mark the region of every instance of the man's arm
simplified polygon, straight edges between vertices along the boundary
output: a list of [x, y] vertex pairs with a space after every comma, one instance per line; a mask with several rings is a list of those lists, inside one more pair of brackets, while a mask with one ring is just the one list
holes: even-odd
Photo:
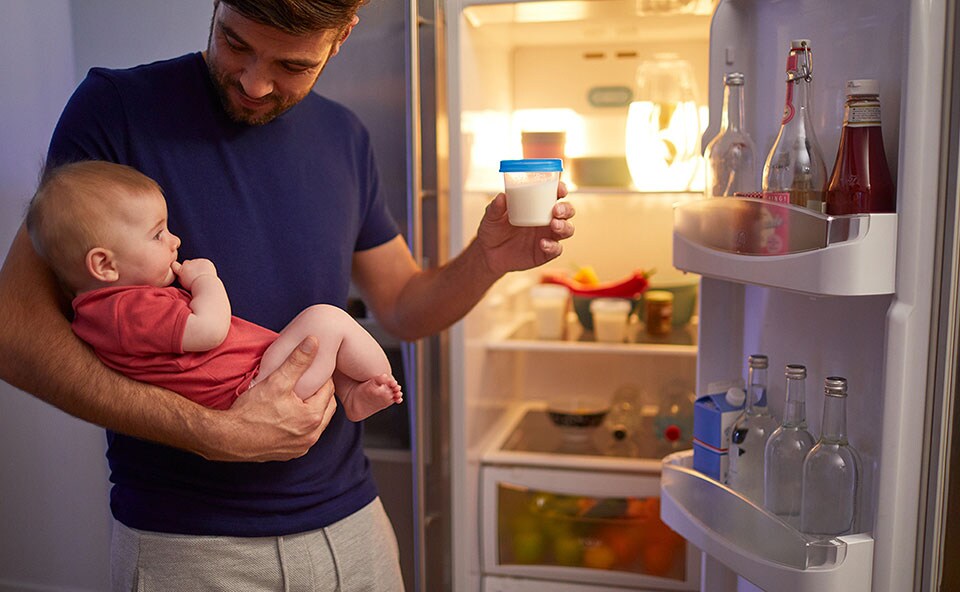
[[[487, 207], [476, 237], [459, 255], [441, 267], [424, 270], [414, 261], [403, 238], [399, 236], [385, 244], [354, 254], [354, 280], [362, 292], [366, 302], [385, 329], [400, 338], [411, 340], [435, 333], [454, 323], [472, 309], [494, 282], [508, 272], [537, 267], [559, 256], [562, 251], [561, 241], [573, 235], [574, 229], [569, 220], [575, 213], [572, 205], [567, 202], [558, 202], [554, 207], [554, 218], [549, 227], [525, 228], [511, 226], [507, 219], [505, 195], [499, 194]], [[566, 187], [561, 182], [557, 197], [566, 196]]]
[[191, 451], [212, 460], [284, 460], [305, 454], [325, 428], [336, 406], [329, 386], [307, 401], [301, 401], [291, 389], [316, 354], [316, 339], [306, 340], [278, 371], [239, 398], [229, 411], [213, 411], [167, 390], [134, 381], [106, 368], [73, 333], [64, 314], [62, 294], [51, 271], [35, 253], [24, 228], [19, 229], [0, 273], [0, 378], [21, 389], [78, 418], [121, 433]]

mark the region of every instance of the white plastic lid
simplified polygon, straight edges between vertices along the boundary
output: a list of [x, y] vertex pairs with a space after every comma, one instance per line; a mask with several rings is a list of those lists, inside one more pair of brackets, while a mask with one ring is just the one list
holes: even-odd
[[738, 407], [744, 404], [746, 397], [746, 395], [743, 389], [738, 387], [731, 387], [726, 392], [725, 399], [727, 403], [734, 407]]
[[873, 79], [856, 79], [846, 81], [846, 95], [879, 95], [879, 84], [877, 80]]
[[811, 43], [809, 39], [797, 39], [791, 41], [791, 49], [801, 49], [805, 47], [809, 48], [812, 47]]

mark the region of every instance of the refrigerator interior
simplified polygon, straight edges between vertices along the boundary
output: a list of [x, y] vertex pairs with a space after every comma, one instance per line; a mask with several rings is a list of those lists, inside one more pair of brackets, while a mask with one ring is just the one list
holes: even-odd
[[[625, 154], [628, 102], [600, 105], [588, 98], [599, 89], [626, 88], [635, 93], [635, 74], [641, 62], [668, 51], [691, 64], [699, 91], [700, 114], [705, 114], [708, 59], [709, 3], [687, 3], [692, 13], [665, 15], [638, 14], [636, 1], [600, 0], [587, 2], [448, 3], [448, 45], [451, 51], [448, 88], [451, 155], [450, 170], [451, 252], [459, 252], [474, 235], [488, 201], [504, 187], [498, 161], [522, 156], [521, 132], [561, 128], [566, 134], [564, 179], [571, 191], [567, 198], [577, 209], [575, 237], [564, 243], [564, 254], [545, 268], [573, 273], [579, 265], [592, 265], [602, 281], [618, 279], [638, 268], [654, 271], [651, 284], [698, 283], [699, 276], [675, 270], [671, 262], [673, 204], [699, 199], [698, 191], [640, 192], [634, 187], [577, 187], [570, 177], [572, 158]], [[578, 343], [576, 339], [558, 343], [516, 338], [533, 319], [527, 290], [539, 280], [543, 269], [510, 274], [497, 283], [464, 321], [451, 329], [452, 441], [455, 589], [480, 589], [479, 482], [481, 458], [497, 428], [511, 409], [531, 401], [547, 402], [575, 394], [606, 402], [620, 386], [636, 386], [654, 398], [677, 384], [693, 391], [697, 363], [696, 316], [687, 328], [688, 342], [663, 345]], [[571, 312], [568, 326], [577, 331], [577, 322]]]

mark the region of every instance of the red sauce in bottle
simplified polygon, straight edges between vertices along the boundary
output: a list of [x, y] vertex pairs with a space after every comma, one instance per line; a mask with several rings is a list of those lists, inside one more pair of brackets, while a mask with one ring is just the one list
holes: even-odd
[[892, 213], [896, 210], [895, 189], [890, 174], [885, 154], [880, 123], [880, 107], [876, 80], [852, 80], [847, 82], [847, 96], [844, 121], [836, 160], [826, 194], [826, 214], [843, 215], [863, 213]]

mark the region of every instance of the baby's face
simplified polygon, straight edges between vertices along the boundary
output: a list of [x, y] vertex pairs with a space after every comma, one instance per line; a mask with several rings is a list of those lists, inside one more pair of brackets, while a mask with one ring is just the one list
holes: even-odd
[[180, 239], [167, 229], [167, 210], [164, 198], [159, 192], [154, 191], [123, 200], [117, 208], [114, 233], [114, 251], [119, 278], [115, 285], [148, 285], [159, 287], [170, 285], [176, 279], [170, 265], [177, 260]]

